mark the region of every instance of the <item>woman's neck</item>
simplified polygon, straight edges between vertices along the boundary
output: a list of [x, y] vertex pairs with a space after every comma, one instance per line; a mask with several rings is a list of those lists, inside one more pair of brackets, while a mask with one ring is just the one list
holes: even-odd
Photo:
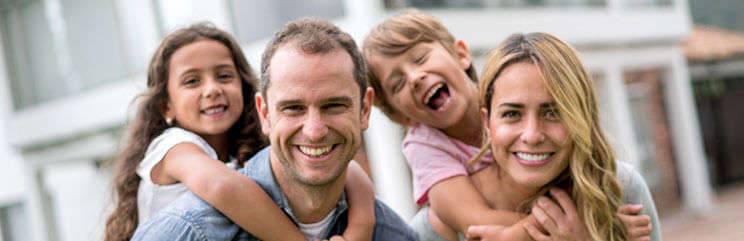
[[500, 209], [524, 213], [528, 211], [532, 207], [523, 205], [539, 191], [538, 189], [517, 184], [508, 174], [501, 171], [498, 165], [495, 163], [471, 175], [471, 179], [478, 190], [483, 196], [490, 207], [496, 209]]

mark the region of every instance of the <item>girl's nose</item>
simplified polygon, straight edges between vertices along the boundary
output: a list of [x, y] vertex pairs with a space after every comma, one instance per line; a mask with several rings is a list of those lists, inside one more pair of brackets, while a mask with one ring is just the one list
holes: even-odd
[[207, 81], [203, 94], [205, 98], [213, 98], [221, 96], [223, 92], [222, 88], [217, 81]]

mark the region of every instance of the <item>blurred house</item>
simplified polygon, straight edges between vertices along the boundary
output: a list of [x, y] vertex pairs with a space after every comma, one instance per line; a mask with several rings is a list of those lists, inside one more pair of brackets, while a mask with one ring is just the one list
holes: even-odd
[[[371, 27], [406, 7], [417, 7], [440, 18], [457, 37], [465, 41], [474, 55], [477, 67], [482, 67], [487, 51], [511, 33], [541, 31], [551, 33], [574, 45], [597, 80], [603, 123], [616, 141], [614, 145], [622, 160], [632, 163], [641, 171], [654, 193], [660, 210], [676, 202], [692, 212], [703, 212], [711, 208], [711, 187], [702, 138], [686, 60], [679, 43], [690, 33], [691, 25], [687, 2], [683, 0], [304, 0], [207, 1], [188, 0], [2, 0], [0, 7], [0, 134], [0, 240], [37, 240], [44, 241], [102, 240], [103, 222], [110, 209], [111, 163], [135, 107], [133, 99], [145, 86], [145, 72], [150, 56], [164, 35], [176, 28], [194, 22], [207, 20], [235, 35], [254, 68], [258, 67], [263, 46], [273, 32], [286, 22], [300, 16], [313, 15], [328, 18], [350, 33], [360, 42]], [[401, 154], [399, 141], [404, 131], [376, 110], [370, 128], [365, 134], [366, 147], [378, 196], [406, 218], [410, 218], [416, 210], [411, 197], [410, 174]]]
[[744, 32], [735, 32], [707, 26], [698, 25], [694, 27], [692, 33], [682, 45], [687, 58], [697, 106], [704, 146], [712, 181], [715, 187], [724, 186], [744, 180], [744, 162], [741, 161], [744, 156], [738, 152], [738, 148], [744, 147], [744, 127], [740, 124], [744, 117], [744, 112], [741, 105], [744, 104]]

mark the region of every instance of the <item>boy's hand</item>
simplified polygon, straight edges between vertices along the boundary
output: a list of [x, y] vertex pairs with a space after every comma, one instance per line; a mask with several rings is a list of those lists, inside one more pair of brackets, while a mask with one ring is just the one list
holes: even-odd
[[533, 206], [532, 212], [539, 223], [548, 233], [546, 234], [542, 233], [533, 225], [525, 222], [524, 227], [530, 237], [538, 241], [559, 240], [591, 240], [589, 235], [583, 223], [576, 210], [574, 202], [566, 192], [558, 188], [551, 188], [550, 193], [552, 199], [545, 197], [539, 197], [535, 206]]
[[650, 235], [652, 231], [652, 225], [649, 215], [639, 215], [643, 208], [643, 206], [641, 205], [625, 204], [618, 208], [617, 214], [624, 224], [627, 230], [628, 234], [629, 240], [642, 241], [650, 241]]
[[505, 226], [497, 225], [476, 225], [472, 226], [469, 226], [467, 231], [466, 238], [467, 241], [483, 241], [502, 240], [498, 237], [500, 237], [503, 232], [506, 228]]

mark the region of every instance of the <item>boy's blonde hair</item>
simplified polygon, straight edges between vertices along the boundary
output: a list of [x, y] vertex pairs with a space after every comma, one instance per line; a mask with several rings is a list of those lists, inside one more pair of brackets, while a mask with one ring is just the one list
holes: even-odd
[[[388, 95], [382, 87], [380, 77], [374, 74], [374, 66], [370, 64], [370, 60], [373, 55], [378, 54], [389, 56], [398, 56], [420, 43], [439, 42], [453, 57], [457, 56], [455, 50], [455, 38], [441, 22], [436, 17], [419, 11], [415, 9], [408, 9], [398, 14], [389, 18], [371, 30], [363, 43], [362, 54], [367, 64], [367, 74], [369, 85], [375, 90], [374, 105], [378, 107], [392, 120], [401, 124], [405, 123], [405, 116], [401, 111], [394, 108], [388, 101]], [[471, 66], [466, 71], [467, 75], [475, 82], [477, 78], [475, 69]]]
[[[570, 155], [568, 168], [540, 191], [537, 195], [543, 195], [551, 186], [558, 186], [569, 189], [585, 226], [594, 240], [620, 241], [628, 239], [627, 231], [616, 212], [621, 203], [622, 191], [616, 176], [617, 166], [614, 153], [600, 125], [597, 101], [594, 89], [594, 84], [578, 57], [577, 53], [570, 45], [551, 35], [543, 33], [512, 34], [494, 50], [489, 57], [478, 85], [480, 107], [487, 109], [490, 116], [492, 98], [494, 91], [494, 83], [503, 70], [516, 63], [531, 63], [536, 67], [547, 91], [555, 99], [560, 119], [571, 135], [574, 147]], [[490, 148], [490, 143], [484, 143], [482, 151], [470, 161], [476, 160], [482, 156], [484, 150]]]

